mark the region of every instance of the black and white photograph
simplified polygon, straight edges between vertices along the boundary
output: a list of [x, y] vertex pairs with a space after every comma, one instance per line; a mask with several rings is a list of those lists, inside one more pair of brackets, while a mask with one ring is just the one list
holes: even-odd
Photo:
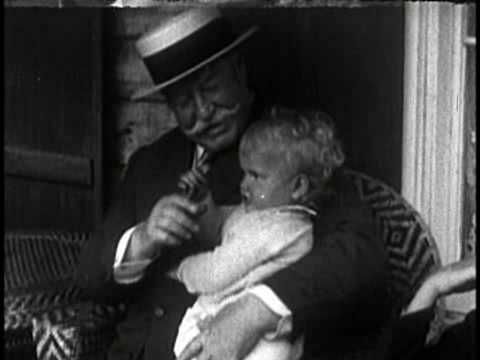
[[4, 0], [4, 359], [13, 360], [476, 360], [476, 3], [472, 1], [245, 0]]

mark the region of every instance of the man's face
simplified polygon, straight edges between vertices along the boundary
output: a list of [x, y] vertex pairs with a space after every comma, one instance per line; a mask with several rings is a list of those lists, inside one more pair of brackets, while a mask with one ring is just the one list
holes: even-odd
[[276, 206], [287, 205], [292, 202], [292, 181], [295, 175], [294, 170], [287, 167], [283, 159], [282, 155], [271, 150], [264, 151], [251, 151], [247, 154], [240, 154], [240, 164], [244, 172], [244, 176], [241, 185], [242, 201], [247, 211], [254, 210], [259, 210]]
[[246, 86], [246, 82], [242, 73], [237, 66], [235, 57], [229, 56], [213, 63], [190, 77], [170, 86], [166, 92], [169, 103], [176, 116], [177, 122], [185, 134], [196, 143], [213, 152], [223, 149], [233, 144], [239, 137], [243, 131], [249, 115], [251, 102], [251, 94]]

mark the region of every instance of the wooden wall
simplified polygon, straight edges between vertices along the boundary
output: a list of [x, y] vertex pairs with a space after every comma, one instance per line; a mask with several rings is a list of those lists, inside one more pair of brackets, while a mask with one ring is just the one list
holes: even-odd
[[5, 157], [4, 178], [4, 217], [6, 230], [27, 229], [44, 229], [90, 231], [101, 219], [102, 204], [101, 81], [101, 27], [99, 10], [84, 9], [6, 8], [5, 13], [4, 54], [5, 94], [4, 123]]
[[[402, 107], [403, 77], [403, 7], [390, 5], [353, 8], [223, 8], [224, 12], [233, 23], [236, 30], [244, 29], [253, 24], [260, 24], [261, 30], [244, 49], [249, 67], [251, 82], [261, 95], [269, 101], [292, 105], [309, 104], [319, 105], [329, 112], [336, 120], [347, 151], [349, 165], [386, 181], [400, 191], [401, 181]], [[110, 159], [117, 159], [117, 163], [125, 160], [134, 148], [141, 143], [147, 143], [175, 125], [160, 97], [147, 102], [133, 103], [127, 97], [137, 89], [150, 83], [147, 73], [133, 47], [133, 43], [139, 36], [163, 18], [182, 10], [177, 7], [140, 9], [104, 9], [106, 38], [106, 80], [105, 85], [108, 90], [108, 132], [112, 135], [108, 146]], [[150, 139], [146, 134], [150, 128]]]

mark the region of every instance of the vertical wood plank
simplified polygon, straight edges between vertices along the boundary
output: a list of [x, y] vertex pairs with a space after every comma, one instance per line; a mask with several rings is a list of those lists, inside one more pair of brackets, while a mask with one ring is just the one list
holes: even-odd
[[103, 157], [103, 60], [102, 41], [103, 25], [100, 10], [91, 15], [91, 41], [92, 83], [91, 101], [92, 115], [92, 121], [94, 125], [94, 134], [91, 139], [93, 148], [94, 158], [94, 178], [93, 203], [94, 229], [101, 225], [103, 219], [104, 205], [104, 178], [103, 174], [104, 170]]

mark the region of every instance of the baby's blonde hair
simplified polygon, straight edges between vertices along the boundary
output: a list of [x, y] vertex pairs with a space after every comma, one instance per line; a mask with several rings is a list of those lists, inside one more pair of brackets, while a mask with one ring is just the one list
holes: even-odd
[[332, 120], [329, 115], [319, 110], [311, 109], [297, 110], [278, 106], [274, 106], [259, 119], [251, 124], [245, 132], [240, 143], [240, 156], [247, 156], [252, 151], [272, 151], [283, 156], [285, 165], [297, 172], [306, 174], [315, 190], [319, 190], [330, 178], [334, 170], [344, 163], [345, 157], [340, 143], [336, 136]]

